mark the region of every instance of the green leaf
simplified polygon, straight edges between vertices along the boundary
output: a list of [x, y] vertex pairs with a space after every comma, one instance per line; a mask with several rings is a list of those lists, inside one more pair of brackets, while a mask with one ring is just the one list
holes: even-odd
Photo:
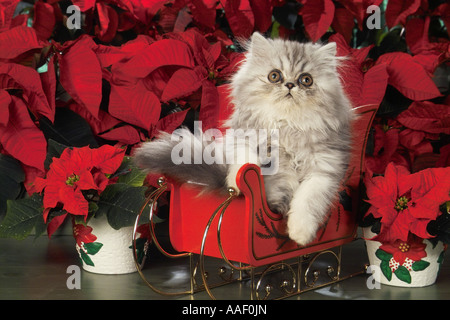
[[94, 255], [102, 248], [103, 244], [99, 242], [93, 242], [89, 243], [84, 243], [84, 247], [89, 255]]
[[429, 262], [422, 260], [418, 261], [417, 261], [412, 264], [412, 269], [415, 271], [420, 271], [426, 269], [430, 264]]
[[36, 230], [42, 230], [45, 225], [43, 218], [42, 198], [39, 194], [35, 194], [30, 197], [18, 200], [8, 200], [7, 205], [7, 213], [0, 226], [0, 237], [9, 237], [21, 240], [27, 237], [36, 226]]
[[6, 213], [7, 207], [7, 200], [13, 200], [18, 198], [22, 190], [22, 183], [25, 179], [25, 175], [23, 170], [19, 162], [15, 159], [11, 157], [6, 155], [0, 154], [0, 216]]
[[47, 155], [45, 160], [44, 163], [45, 168], [48, 170], [50, 165], [53, 161], [53, 158], [59, 158], [63, 152], [68, 146], [57, 142], [51, 139], [49, 139], [47, 147]]
[[91, 266], [95, 266], [93, 262], [89, 256], [89, 255], [85, 253], [85, 252], [80, 249], [80, 254], [81, 258], [85, 264]]
[[411, 277], [410, 273], [407, 268], [403, 266], [399, 266], [399, 267], [394, 273], [397, 277], [400, 280], [409, 284], [411, 283]]
[[43, 132], [47, 140], [52, 139], [57, 142], [64, 145], [76, 147], [82, 147], [88, 145], [94, 148], [99, 146], [87, 121], [82, 117], [70, 109], [64, 108], [56, 108], [55, 119], [53, 123], [45, 117], [41, 117], [39, 120], [39, 127]]
[[388, 261], [393, 257], [392, 254], [390, 254], [380, 249], [378, 249], [375, 253], [375, 254], [380, 260], [384, 261]]
[[133, 165], [130, 157], [125, 157], [122, 164], [114, 175], [114, 176], [118, 176], [118, 183], [122, 183], [126, 184], [130, 186], [138, 187], [143, 185], [146, 175], [143, 171]]
[[140, 187], [133, 187], [123, 183], [118, 183], [107, 186], [100, 196], [100, 199], [98, 203], [99, 208], [96, 214], [106, 214], [108, 221], [112, 228], [117, 230], [123, 227], [129, 226], [133, 226], [136, 218], [145, 201], [145, 192], [147, 188], [142, 186]]
[[388, 280], [389, 281], [391, 281], [392, 277], [392, 271], [390, 267], [389, 266], [389, 261], [383, 260], [382, 261], [380, 265], [380, 268], [383, 274]]

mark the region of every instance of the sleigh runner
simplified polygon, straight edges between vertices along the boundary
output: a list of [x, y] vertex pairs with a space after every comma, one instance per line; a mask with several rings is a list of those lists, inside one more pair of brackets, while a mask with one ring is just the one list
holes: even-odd
[[[150, 204], [150, 221], [157, 210], [157, 199], [163, 192], [170, 191], [169, 235], [172, 246], [180, 254], [170, 254], [161, 247], [154, 231], [155, 225], [151, 222], [150, 229], [154, 244], [166, 256], [174, 258], [189, 257], [191, 282], [190, 289], [176, 292], [164, 292], [148, 282], [138, 264], [137, 268], [144, 281], [154, 290], [162, 294], [194, 293], [205, 289], [211, 298], [215, 298], [211, 290], [217, 283], [212, 284], [205, 269], [205, 257], [219, 258], [224, 261], [226, 269], [220, 268], [218, 273], [238, 273], [237, 279], [233, 277], [223, 277], [219, 284], [248, 279], [251, 281], [251, 298], [271, 298], [272, 285], [268, 284], [262, 289], [262, 279], [274, 271], [281, 270], [288, 273], [289, 280], [283, 280], [281, 285], [282, 297], [297, 294], [342, 280], [353, 275], [341, 276], [341, 250], [343, 245], [353, 241], [356, 237], [358, 204], [360, 200], [359, 187], [363, 169], [363, 161], [369, 130], [377, 109], [377, 105], [366, 105], [354, 109], [357, 117], [353, 125], [353, 148], [350, 163], [340, 188], [339, 195], [317, 233], [315, 240], [306, 246], [300, 246], [288, 238], [284, 218], [268, 208], [265, 197], [264, 182], [258, 166], [251, 164], [243, 165], [237, 175], [237, 185], [241, 192], [240, 197], [231, 189], [228, 196], [208, 195], [199, 196], [197, 190], [186, 184], [179, 185], [164, 177], [159, 180], [159, 188], [151, 194], [137, 219], [133, 236], [145, 207]], [[331, 256], [336, 266], [328, 266], [326, 272], [330, 278], [324, 283], [318, 285], [319, 271], [312, 272], [314, 262], [325, 255]]]

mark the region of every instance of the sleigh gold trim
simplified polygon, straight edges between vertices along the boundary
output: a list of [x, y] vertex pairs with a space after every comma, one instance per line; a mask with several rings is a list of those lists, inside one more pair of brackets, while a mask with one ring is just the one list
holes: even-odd
[[[157, 199], [166, 191], [170, 191], [169, 233], [170, 241], [177, 254], [171, 254], [162, 248], [155, 234], [155, 225], [150, 222], [150, 232], [155, 246], [166, 256], [172, 258], [188, 257], [190, 268], [190, 289], [169, 292], [158, 289], [147, 280], [138, 263], [136, 263], [139, 273], [148, 286], [158, 293], [170, 295], [192, 293], [205, 290], [211, 298], [215, 298], [211, 290], [214, 286], [236, 281], [250, 280], [250, 298], [264, 299], [273, 297], [274, 286], [281, 290], [281, 297], [286, 297], [340, 281], [356, 274], [351, 274], [345, 277], [341, 275], [341, 260], [342, 246], [355, 240], [357, 228], [357, 211], [360, 198], [359, 194], [365, 149], [371, 124], [377, 110], [376, 105], [366, 105], [354, 109], [357, 117], [353, 125], [353, 148], [350, 164], [339, 191], [339, 198], [335, 202], [317, 233], [315, 240], [306, 246], [300, 246], [287, 236], [284, 216], [271, 211], [266, 202], [264, 184], [259, 167], [252, 164], [243, 165], [238, 173], [236, 183], [242, 194], [238, 196], [231, 188], [227, 197], [213, 194], [199, 195], [197, 190], [188, 184], [179, 185], [161, 176], [159, 183], [159, 188], [151, 194], [136, 221], [132, 239], [135, 239], [140, 217], [149, 205], [149, 217], [151, 221], [157, 209]], [[210, 283], [212, 276], [205, 268], [205, 258], [219, 258], [224, 266], [218, 268], [219, 283]], [[320, 272], [312, 266], [325, 256], [334, 260], [335, 266], [327, 266], [325, 274], [330, 278], [322, 284], [317, 283]], [[279, 270], [287, 274], [279, 285], [265, 284], [267, 275]], [[359, 273], [364, 272], [362, 267]]]

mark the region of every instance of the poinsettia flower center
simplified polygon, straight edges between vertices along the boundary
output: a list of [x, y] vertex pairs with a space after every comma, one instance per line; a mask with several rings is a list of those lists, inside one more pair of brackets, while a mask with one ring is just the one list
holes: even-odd
[[404, 242], [401, 242], [399, 245], [398, 249], [402, 252], [404, 253], [405, 252], [409, 251], [410, 247], [411, 246]]
[[79, 181], [80, 177], [78, 175], [74, 174], [73, 174], [67, 178], [66, 183], [67, 185], [72, 186], [78, 181]]
[[408, 204], [409, 200], [406, 196], [401, 196], [403, 197], [399, 197], [397, 200], [394, 208], [399, 212], [408, 208]]

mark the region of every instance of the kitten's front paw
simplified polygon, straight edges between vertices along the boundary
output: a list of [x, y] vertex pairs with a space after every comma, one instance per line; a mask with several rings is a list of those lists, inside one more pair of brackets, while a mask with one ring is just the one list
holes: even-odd
[[290, 213], [287, 218], [287, 225], [289, 238], [297, 243], [302, 246], [307, 245], [315, 239], [317, 230], [314, 225], [306, 221], [294, 213]]

